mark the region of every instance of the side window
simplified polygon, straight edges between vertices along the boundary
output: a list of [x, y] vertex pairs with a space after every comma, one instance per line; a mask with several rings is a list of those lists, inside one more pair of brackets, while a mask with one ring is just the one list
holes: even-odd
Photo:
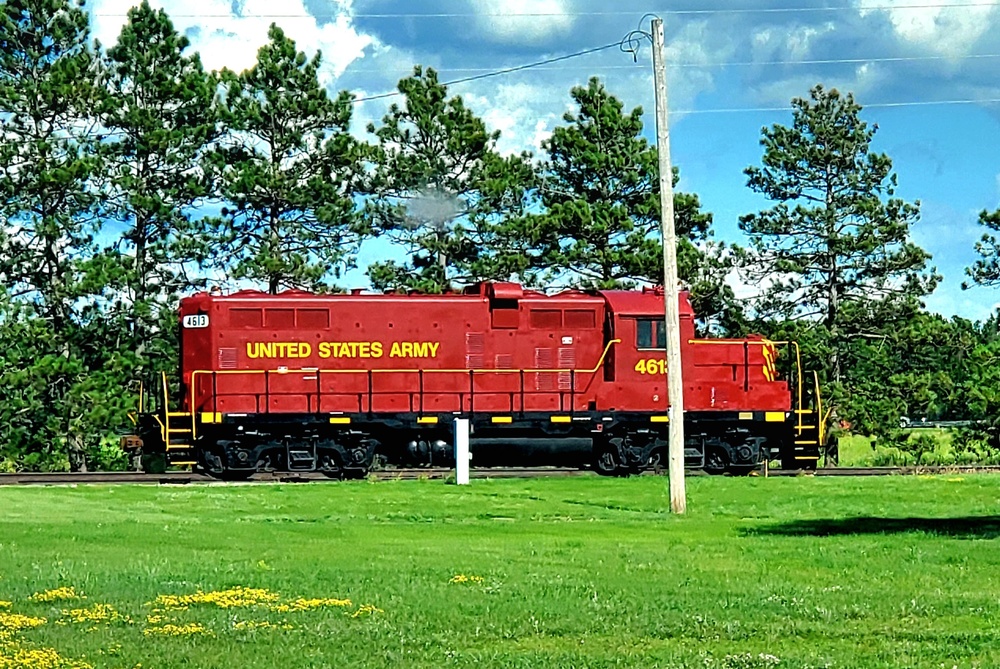
[[666, 341], [665, 324], [663, 319], [642, 318], [637, 320], [636, 325], [636, 347], [640, 350], [666, 350]]

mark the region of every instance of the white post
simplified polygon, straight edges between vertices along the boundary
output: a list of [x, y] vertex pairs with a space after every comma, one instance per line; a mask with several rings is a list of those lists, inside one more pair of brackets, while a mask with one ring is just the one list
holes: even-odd
[[454, 443], [454, 449], [456, 465], [456, 484], [461, 485], [465, 485], [469, 484], [470, 478], [470, 451], [469, 447], [470, 435], [470, 420], [467, 418], [456, 418], [454, 421], [455, 430]]
[[670, 156], [667, 89], [663, 21], [655, 17], [652, 22], [654, 81], [655, 85], [656, 118], [663, 247], [667, 377], [669, 407], [668, 440], [668, 466], [671, 511], [681, 515], [686, 512], [686, 495], [684, 475], [684, 424], [682, 368], [680, 352], [679, 303], [672, 179], [672, 166]]

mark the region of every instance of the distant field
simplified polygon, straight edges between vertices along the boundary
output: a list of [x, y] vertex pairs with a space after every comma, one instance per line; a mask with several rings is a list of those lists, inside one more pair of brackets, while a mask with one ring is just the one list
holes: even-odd
[[690, 513], [682, 519], [668, 515], [663, 477], [477, 481], [465, 488], [425, 481], [280, 486], [0, 488], [0, 667], [197, 668], [442, 667], [680, 667], [698, 668], [807, 667], [1000, 667], [1000, 476], [927, 478], [828, 479], [689, 478]]

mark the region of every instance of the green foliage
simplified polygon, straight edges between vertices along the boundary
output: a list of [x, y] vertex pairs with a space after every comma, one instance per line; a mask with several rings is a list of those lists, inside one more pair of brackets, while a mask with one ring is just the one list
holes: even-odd
[[[881, 323], [874, 314], [903, 310], [912, 313], [916, 300], [933, 290], [939, 278], [926, 268], [930, 256], [910, 241], [909, 229], [919, 218], [919, 204], [909, 204], [895, 197], [896, 180], [889, 157], [870, 150], [877, 127], [870, 127], [859, 118], [861, 108], [850, 94], [842, 97], [838, 91], [817, 86], [810, 91], [810, 99], [793, 99], [793, 127], [777, 125], [762, 130], [763, 166], [747, 168], [748, 187], [777, 203], [772, 209], [741, 217], [740, 228], [751, 237], [751, 250], [743, 253], [743, 270], [751, 281], [765, 288], [759, 309], [783, 318], [818, 318], [832, 335], [830, 366], [834, 380], [840, 381], [842, 369], [840, 355], [845, 341], [865, 327]], [[856, 303], [863, 305], [852, 314], [870, 318], [848, 319], [849, 309]]]
[[217, 135], [214, 78], [204, 72], [197, 54], [188, 54], [189, 41], [178, 33], [163, 10], [153, 10], [146, 0], [140, 6], [131, 8], [116, 45], [107, 52], [105, 60], [107, 94], [100, 108], [101, 119], [114, 141], [104, 144], [108, 193], [104, 203], [104, 216], [124, 223], [124, 230], [114, 250], [122, 271], [113, 281], [119, 290], [109, 317], [122, 319], [121, 324], [130, 337], [120, 348], [137, 352], [139, 367], [133, 371], [136, 377], [148, 370], [167, 370], [176, 366], [172, 358], [156, 354], [169, 350], [175, 331], [158, 327], [157, 320], [165, 305], [172, 305], [177, 293], [204, 284], [203, 278], [190, 279], [184, 267], [204, 257], [206, 243], [200, 226], [191, 220], [191, 209], [211, 193], [211, 182], [200, 164], [205, 148]]
[[1000, 439], [998, 439], [998, 430], [994, 420], [986, 423], [956, 430], [952, 440], [952, 450], [954, 454], [954, 464], [969, 465], [994, 465], [1000, 463]]
[[100, 164], [94, 153], [96, 141], [89, 112], [100, 97], [96, 84], [94, 54], [90, 50], [87, 13], [65, 0], [9, 0], [0, 9], [0, 81], [0, 108], [4, 111], [0, 141], [0, 161], [5, 167], [0, 183], [0, 218], [6, 221], [0, 267], [4, 282], [17, 294], [36, 293], [42, 313], [52, 320], [58, 335], [68, 325], [70, 302], [88, 293], [87, 254], [92, 248], [96, 195], [89, 185]]
[[[984, 286], [995, 286], [1000, 285], [1000, 246], [997, 239], [993, 233], [1000, 231], [1000, 210], [989, 212], [985, 210], [979, 214], [979, 224], [988, 229], [974, 246], [979, 257], [971, 267], [966, 268], [966, 274], [971, 278], [973, 283]], [[969, 288], [969, 284], [963, 282], [962, 286], [963, 290]]]
[[0, 278], [6, 287], [0, 306], [2, 354], [2, 418], [8, 427], [3, 459], [17, 467], [54, 469], [86, 467], [87, 441], [97, 428], [106, 427], [104, 395], [113, 392], [91, 368], [89, 325], [101, 319], [93, 317], [94, 305], [108, 298], [109, 287], [120, 274], [113, 256], [97, 249], [94, 240], [98, 225], [99, 180], [104, 168], [99, 152], [100, 136], [93, 111], [103, 103], [104, 93], [98, 83], [99, 63], [90, 45], [87, 12], [64, 0], [9, 0], [0, 9], [0, 101], [0, 162], [6, 167], [0, 179], [0, 218], [5, 224], [0, 244]]
[[[659, 166], [657, 150], [642, 135], [642, 109], [638, 107], [626, 113], [622, 102], [608, 91], [598, 79], [592, 78], [586, 87], [576, 87], [570, 92], [577, 109], [564, 115], [566, 125], [557, 127], [543, 144], [547, 159], [542, 165], [541, 199], [546, 211], [532, 217], [534, 241], [539, 247], [533, 263], [545, 284], [554, 281], [585, 288], [629, 288], [643, 282], [663, 284], [663, 264], [660, 216]], [[712, 214], [703, 212], [697, 195], [677, 192], [674, 197], [675, 225], [678, 242], [679, 278], [691, 288], [697, 314], [710, 317], [722, 313], [734, 300], [723, 279], [730, 266], [723, 246], [710, 241]], [[676, 169], [672, 177], [675, 187], [680, 177]]]
[[397, 89], [406, 97], [403, 106], [393, 104], [378, 127], [371, 123], [367, 129], [380, 140], [375, 162], [366, 190], [370, 193], [365, 212], [375, 227], [408, 252], [409, 260], [402, 265], [393, 261], [373, 263], [368, 274], [375, 289], [410, 289], [434, 293], [450, 289], [454, 283], [466, 284], [488, 279], [507, 280], [526, 269], [525, 249], [515, 232], [530, 203], [529, 193], [536, 179], [527, 154], [503, 158], [495, 147], [500, 132], [489, 132], [482, 120], [466, 107], [460, 97], [448, 98], [448, 92], [433, 69], [416, 67], [412, 76], [400, 81]]
[[310, 60], [280, 28], [273, 24], [268, 32], [270, 42], [259, 50], [256, 66], [239, 75], [224, 71], [222, 78], [226, 108], [223, 118], [230, 131], [219, 150], [212, 155], [212, 165], [220, 180], [219, 193], [228, 204], [213, 227], [214, 264], [235, 279], [263, 281], [272, 295], [282, 288], [324, 290], [350, 266], [363, 231], [352, 200], [365, 148], [347, 133], [352, 111], [351, 95], [345, 91], [332, 100], [319, 82], [320, 53]]

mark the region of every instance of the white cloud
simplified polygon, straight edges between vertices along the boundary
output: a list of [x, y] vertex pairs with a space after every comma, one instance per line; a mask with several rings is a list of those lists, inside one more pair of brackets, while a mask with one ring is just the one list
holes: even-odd
[[[364, 50], [376, 43], [374, 37], [359, 32], [354, 26], [351, 17], [351, 0], [337, 0], [331, 3], [332, 20], [322, 24], [308, 12], [303, 0], [284, 0], [279, 4], [266, 0], [242, 0], [236, 13], [230, 0], [151, 0], [151, 6], [166, 10], [180, 33], [192, 28], [191, 40], [193, 49], [199, 52], [206, 67], [212, 69], [229, 68], [239, 72], [255, 64], [257, 50], [267, 42], [267, 32], [271, 22], [277, 22], [296, 43], [299, 49], [309, 54], [322, 49], [323, 61], [320, 75], [322, 84], [328, 84], [340, 76], [351, 63], [364, 57]], [[107, 46], [114, 44], [125, 21], [128, 9], [137, 4], [134, 0], [96, 0], [92, 3], [94, 36]]]
[[498, 130], [502, 133], [497, 148], [504, 155], [515, 154], [526, 150], [539, 154], [541, 142], [551, 134], [551, 130], [561, 117], [549, 110], [559, 109], [562, 98], [568, 95], [568, 89], [564, 91], [556, 87], [519, 82], [492, 87], [492, 92], [456, 90], [470, 108], [481, 117], [489, 130]]
[[812, 56], [813, 48], [818, 39], [836, 31], [836, 25], [830, 22], [814, 26], [789, 26], [778, 29], [771, 27], [763, 28], [755, 31], [750, 38], [751, 53], [754, 61], [795, 60], [806, 59]]
[[993, 0], [858, 0], [857, 4], [862, 16], [881, 11], [886, 13], [896, 33], [902, 40], [920, 45], [931, 51], [947, 56], [960, 56], [966, 54], [977, 40], [989, 31], [996, 6]]
[[[731, 40], [717, 34], [707, 21], [692, 21], [684, 24], [678, 33], [671, 38], [666, 46], [667, 63], [682, 63], [701, 67], [668, 67], [668, 74], [670, 81], [670, 106], [674, 109], [693, 107], [698, 94], [714, 89], [716, 68], [706, 66], [732, 59], [736, 52], [736, 40]], [[652, 110], [653, 81], [650, 69], [640, 79], [643, 92], [642, 99], [646, 98], [645, 92], [649, 91], [650, 105], [643, 104], [644, 109]]]
[[[504, 42], [515, 44], [534, 44], [550, 39], [555, 35], [568, 32], [574, 26], [574, 17], [567, 15], [571, 8], [570, 3], [565, 0], [472, 0], [472, 5], [477, 12], [476, 23], [481, 30]], [[517, 14], [531, 14], [531, 16], [511, 16]]]

